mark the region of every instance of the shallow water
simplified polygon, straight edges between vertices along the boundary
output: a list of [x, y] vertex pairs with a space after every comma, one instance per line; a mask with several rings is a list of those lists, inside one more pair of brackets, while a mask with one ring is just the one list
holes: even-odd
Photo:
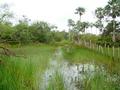
[[77, 64], [70, 64], [70, 63], [65, 61], [63, 57], [62, 52], [60, 49], [58, 49], [51, 60], [49, 64], [49, 68], [47, 69], [43, 75], [43, 82], [41, 86], [43, 87], [39, 90], [46, 90], [47, 87], [51, 78], [54, 77], [54, 76], [56, 72], [56, 71], [60, 73], [62, 76], [64, 81], [64, 85], [66, 89], [67, 90], [82, 90], [84, 89], [83, 80], [87, 77], [91, 78], [93, 77], [95, 72], [98, 71], [103, 72], [101, 73], [105, 72], [104, 68], [102, 66], [98, 66], [93, 63], [79, 64], [81, 63]]

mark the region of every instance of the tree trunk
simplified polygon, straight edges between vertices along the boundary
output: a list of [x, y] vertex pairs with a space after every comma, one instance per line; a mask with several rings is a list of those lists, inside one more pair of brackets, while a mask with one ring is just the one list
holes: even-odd
[[71, 37], [70, 30], [70, 26], [69, 28], [69, 41], [71, 41]]
[[115, 42], [116, 41], [115, 36], [116, 25], [114, 24], [116, 24], [114, 18], [113, 20], [113, 30], [112, 41]]

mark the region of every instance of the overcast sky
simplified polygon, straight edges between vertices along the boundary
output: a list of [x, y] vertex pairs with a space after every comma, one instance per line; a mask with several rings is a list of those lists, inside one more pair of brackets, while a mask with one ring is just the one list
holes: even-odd
[[80, 6], [80, 7], [84, 7], [86, 10], [86, 12], [84, 16], [82, 16], [82, 20], [84, 21], [88, 21], [93, 22], [95, 17], [94, 15], [94, 11], [96, 7], [103, 7], [107, 4], [108, 0], [0, 0], [1, 3], [7, 3], [11, 5], [11, 10], [18, 16], [26, 15], [29, 18], [33, 21], [36, 20], [41, 20], [46, 21], [54, 25], [58, 26], [59, 29], [64, 30], [62, 29], [67, 29], [67, 20], [70, 18], [74, 20], [80, 19], [79, 18], [79, 16], [74, 14], [76, 8]]

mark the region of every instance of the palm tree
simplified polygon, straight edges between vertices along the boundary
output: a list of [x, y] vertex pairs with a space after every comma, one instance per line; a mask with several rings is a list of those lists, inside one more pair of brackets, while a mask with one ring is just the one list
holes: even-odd
[[116, 17], [119, 17], [120, 15], [120, 5], [119, 0], [109, 0], [108, 5], [105, 6], [105, 15], [112, 18], [113, 24], [113, 33], [112, 38], [113, 42], [117, 41], [115, 39], [115, 33], [116, 25], [115, 21]]
[[77, 23], [76, 29], [77, 27], [78, 29], [77, 28], [78, 32], [77, 35], [78, 43], [80, 41], [79, 38], [79, 31], [81, 31], [80, 28], [82, 26], [78, 26], [81, 25], [81, 16], [85, 13], [85, 9], [82, 7], [78, 7], [76, 10], [75, 14], [79, 14], [80, 18], [80, 19]]
[[82, 22], [82, 32], [85, 33], [87, 28], [89, 27], [89, 23], [87, 22]]
[[103, 27], [102, 20], [103, 19], [105, 14], [104, 13], [104, 9], [100, 7], [95, 10], [95, 14], [98, 19], [98, 22], [97, 20], [96, 24], [101, 32], [103, 31]]
[[72, 39], [73, 41], [73, 31], [72, 33], [73, 29], [74, 25], [75, 27], [75, 23], [72, 19], [68, 19], [68, 23], [69, 31], [69, 40], [71, 40]]
[[75, 14], [79, 14], [80, 18], [80, 22], [81, 20], [81, 16], [85, 13], [85, 9], [82, 7], [78, 7], [76, 10]]
[[97, 20], [94, 24], [95, 27], [99, 29], [100, 32], [104, 31], [103, 30], [103, 25], [101, 21], [99, 20]]
[[90, 32], [92, 35], [92, 30], [94, 25], [91, 21], [91, 23], [89, 23], [89, 27], [91, 28]]

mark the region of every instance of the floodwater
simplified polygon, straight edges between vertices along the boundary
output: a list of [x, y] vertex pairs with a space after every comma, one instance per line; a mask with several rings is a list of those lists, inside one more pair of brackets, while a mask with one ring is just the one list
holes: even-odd
[[87, 77], [89, 77], [89, 79], [93, 77], [95, 72], [99, 72], [104, 73], [105, 71], [103, 66], [98, 66], [93, 63], [79, 64], [71, 64], [65, 60], [64, 59], [62, 53], [63, 52], [59, 49], [61, 48], [59, 48], [54, 55], [49, 64], [50, 64], [49, 68], [47, 69], [43, 75], [43, 81], [40, 90], [46, 90], [47, 87], [49, 83], [49, 80], [55, 75], [56, 71], [60, 73], [62, 76], [64, 81], [64, 85], [66, 89], [67, 90], [82, 90], [84, 89], [83, 80]]

